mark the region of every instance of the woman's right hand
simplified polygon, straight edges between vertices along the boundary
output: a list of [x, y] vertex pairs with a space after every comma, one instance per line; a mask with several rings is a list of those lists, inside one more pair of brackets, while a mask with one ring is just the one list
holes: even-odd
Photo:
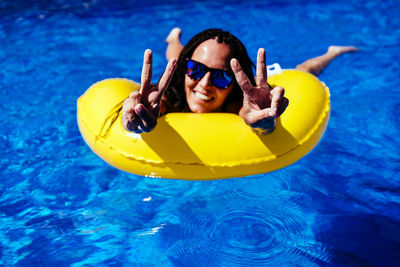
[[164, 91], [168, 86], [171, 80], [176, 67], [176, 59], [171, 59], [166, 67], [165, 71], [159, 80], [157, 84], [151, 84], [152, 72], [152, 50], [145, 50], [144, 57], [141, 78], [141, 86], [139, 91], [132, 92], [128, 98], [124, 101], [122, 111], [123, 111], [122, 120], [123, 127], [127, 130], [137, 133], [150, 132], [156, 125], [160, 110], [162, 96]]

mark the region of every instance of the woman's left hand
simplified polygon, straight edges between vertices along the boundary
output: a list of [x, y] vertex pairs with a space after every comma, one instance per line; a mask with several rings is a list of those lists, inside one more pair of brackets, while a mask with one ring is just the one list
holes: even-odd
[[240, 112], [240, 115], [248, 125], [264, 133], [270, 133], [275, 127], [275, 119], [281, 115], [287, 107], [289, 102], [287, 98], [284, 97], [284, 89], [281, 87], [276, 87], [272, 88], [267, 82], [267, 74], [265, 50], [261, 47], [258, 51], [256, 73], [256, 86], [253, 86], [245, 73], [242, 69], [237, 59], [232, 59], [230, 63], [237, 81], [243, 92], [244, 97], [243, 106]]

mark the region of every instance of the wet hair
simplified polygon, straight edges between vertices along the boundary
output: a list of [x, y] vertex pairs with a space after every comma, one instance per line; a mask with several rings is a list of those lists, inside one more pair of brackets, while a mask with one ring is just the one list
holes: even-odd
[[[174, 105], [178, 109], [183, 111], [187, 109], [187, 105], [184, 87], [185, 86], [186, 64], [186, 59], [191, 58], [196, 48], [205, 41], [210, 39], [214, 39], [219, 43], [223, 43], [230, 46], [230, 57], [228, 60], [235, 57], [239, 62], [243, 70], [254, 86], [255, 84], [253, 69], [254, 65], [249, 57], [245, 47], [240, 40], [229, 32], [218, 29], [208, 29], [197, 34], [186, 44], [181, 52], [177, 62], [177, 66], [169, 87], [166, 89], [164, 94], [168, 101]], [[238, 103], [242, 104], [243, 100], [243, 94], [240, 87], [234, 78], [234, 86], [232, 91], [227, 98], [224, 105], [231, 103]]]

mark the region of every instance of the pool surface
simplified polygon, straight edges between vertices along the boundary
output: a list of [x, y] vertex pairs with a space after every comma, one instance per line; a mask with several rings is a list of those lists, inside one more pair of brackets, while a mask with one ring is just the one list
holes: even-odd
[[[399, 95], [400, 29], [400, 6], [396, 0], [382, 1], [334, 0], [222, 1], [134, 1], [88, 0], [20, 1], [2, 0], [0, 4], [0, 160], [0, 266], [386, 266], [400, 266], [400, 99]], [[164, 39], [172, 28], [177, 26], [183, 29], [182, 41], [186, 43], [193, 35], [207, 28], [217, 27], [230, 31], [242, 40], [254, 62], [258, 47], [266, 47], [268, 63], [279, 62], [283, 68], [293, 68], [306, 59], [324, 53], [329, 45], [353, 45], [359, 47], [361, 51], [340, 56], [318, 77], [330, 87], [332, 106], [331, 119], [322, 141], [310, 154], [291, 166], [271, 173], [241, 178], [202, 182], [147, 178], [122, 172], [106, 164], [91, 151], [80, 136], [76, 121], [76, 100], [93, 82], [112, 77], [125, 77], [139, 82], [144, 49], [151, 48], [154, 54], [153, 77], [159, 77], [166, 64]]]

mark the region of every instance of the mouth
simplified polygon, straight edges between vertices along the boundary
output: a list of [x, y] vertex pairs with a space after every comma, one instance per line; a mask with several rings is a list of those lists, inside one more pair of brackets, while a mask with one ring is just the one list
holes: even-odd
[[203, 101], [207, 101], [207, 102], [212, 100], [213, 98], [213, 97], [205, 95], [197, 91], [195, 91], [194, 94], [196, 97]]

